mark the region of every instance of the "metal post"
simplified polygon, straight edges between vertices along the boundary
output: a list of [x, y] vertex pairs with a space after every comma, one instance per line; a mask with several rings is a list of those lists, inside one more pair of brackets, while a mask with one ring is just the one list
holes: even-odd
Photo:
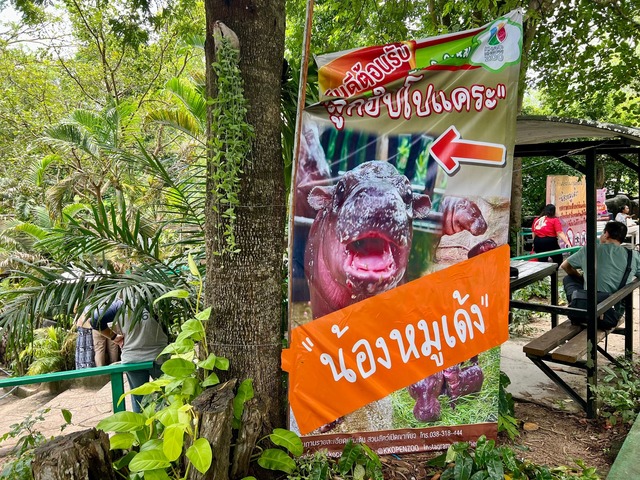
[[586, 251], [587, 267], [586, 271], [587, 291], [589, 295], [587, 306], [587, 343], [588, 347], [587, 354], [587, 406], [586, 413], [588, 418], [594, 418], [596, 414], [596, 399], [594, 389], [597, 385], [597, 321], [596, 317], [597, 307], [597, 276], [596, 246], [599, 241], [597, 234], [597, 212], [595, 179], [596, 175], [596, 149], [589, 149], [586, 153], [586, 222], [587, 234]]
[[123, 377], [124, 373], [120, 372], [110, 374], [111, 380], [111, 388], [112, 396], [113, 414], [121, 411], [125, 411], [125, 401], [119, 404], [119, 399], [124, 393], [124, 384]]
[[[550, 277], [551, 287], [551, 305], [558, 305], [558, 271], [554, 270]], [[556, 328], [558, 321], [558, 314], [554, 312], [551, 315], [551, 322], [552, 328]]]

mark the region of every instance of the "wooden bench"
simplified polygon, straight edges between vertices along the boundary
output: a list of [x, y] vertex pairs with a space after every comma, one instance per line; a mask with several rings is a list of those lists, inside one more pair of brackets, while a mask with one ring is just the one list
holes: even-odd
[[[592, 389], [597, 383], [597, 352], [613, 362], [617, 360], [598, 344], [611, 333], [625, 335], [625, 355], [630, 357], [633, 349], [632, 292], [640, 286], [640, 280], [635, 280], [596, 305], [596, 319], [618, 302], [625, 300], [625, 313], [616, 328], [609, 330], [595, 329], [595, 338], [590, 341], [591, 330], [584, 325], [574, 325], [568, 320], [558, 325], [526, 344], [523, 348], [524, 354], [550, 378], [570, 395], [587, 413], [591, 419], [595, 414], [595, 398]], [[587, 393], [586, 400], [563, 380], [557, 373], [548, 366], [547, 362], [577, 367], [587, 371]], [[548, 305], [535, 305], [512, 301], [514, 307], [548, 311], [555, 313], [581, 317], [587, 320], [588, 310]], [[596, 322], [584, 322], [592, 324]]]
[[125, 402], [120, 403], [119, 401], [124, 392], [124, 387], [123, 374], [130, 371], [149, 370], [153, 367], [153, 361], [147, 362], [121, 364], [121, 363], [100, 367], [96, 367], [29, 376], [15, 377], [0, 379], [0, 388], [12, 387], [16, 386], [54, 382], [79, 378], [103, 375], [110, 375], [111, 379], [112, 401], [114, 413], [125, 410]]
[[[543, 357], [550, 354], [551, 359], [567, 363], [577, 363], [584, 358], [588, 351], [587, 332], [585, 326], [577, 325], [573, 325], [570, 321], [566, 321], [525, 345], [522, 350], [528, 355]], [[604, 339], [609, 332], [605, 330], [597, 329], [597, 339], [598, 343]]]

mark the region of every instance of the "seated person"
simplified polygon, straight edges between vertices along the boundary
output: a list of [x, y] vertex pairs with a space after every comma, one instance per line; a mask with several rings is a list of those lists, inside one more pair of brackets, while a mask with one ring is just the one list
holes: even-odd
[[631, 219], [636, 215], [630, 215], [629, 212], [630, 210], [628, 205], [624, 205], [619, 213], [616, 215], [615, 220], [616, 221], [623, 223], [626, 225], [630, 225]]
[[[606, 224], [596, 248], [597, 282], [597, 288], [598, 292], [614, 293], [619, 289], [626, 270], [629, 250], [622, 246], [627, 234], [627, 228], [625, 224], [615, 221], [611, 221]], [[584, 245], [580, 250], [569, 257], [560, 266], [567, 274], [563, 281], [564, 289], [569, 302], [573, 294], [577, 290], [586, 288], [586, 280], [579, 270], [586, 271], [586, 249]], [[632, 252], [631, 270], [626, 283], [631, 283], [635, 277], [640, 277], [640, 257], [636, 251]], [[618, 318], [622, 315], [620, 311]]]

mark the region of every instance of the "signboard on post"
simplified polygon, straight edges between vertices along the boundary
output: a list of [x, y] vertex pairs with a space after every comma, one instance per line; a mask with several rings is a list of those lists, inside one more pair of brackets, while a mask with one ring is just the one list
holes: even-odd
[[522, 39], [521, 11], [514, 11], [481, 28], [440, 37], [324, 55], [318, 58], [321, 103], [305, 110], [294, 184], [294, 216], [290, 257], [290, 347], [282, 352], [283, 369], [289, 373], [290, 427], [302, 434], [305, 448], [340, 452], [348, 440], [366, 443], [381, 454], [442, 449], [457, 441], [473, 441], [483, 434], [495, 438], [498, 409], [499, 345], [508, 338], [509, 267], [508, 224], [519, 68]]
[[556, 215], [560, 221], [564, 232], [571, 243], [571, 246], [581, 246], [586, 245], [586, 185], [584, 177], [580, 177], [561, 175], [555, 176], [548, 176], [546, 190], [547, 202], [556, 205]]

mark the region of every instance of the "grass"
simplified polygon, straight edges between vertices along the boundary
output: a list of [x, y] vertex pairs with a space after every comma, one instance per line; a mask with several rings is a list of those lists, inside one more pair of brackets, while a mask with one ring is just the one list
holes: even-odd
[[484, 379], [482, 388], [479, 392], [458, 398], [456, 402], [455, 408], [451, 406], [449, 397], [443, 394], [438, 398], [441, 405], [441, 416], [438, 421], [425, 423], [416, 420], [413, 414], [413, 409], [416, 402], [409, 394], [406, 388], [396, 391], [391, 395], [393, 404], [393, 427], [397, 429], [410, 428], [421, 428], [433, 426], [445, 426], [492, 422], [496, 422], [498, 414], [498, 390], [500, 370], [500, 348], [494, 348], [479, 355], [479, 362], [484, 374]]

